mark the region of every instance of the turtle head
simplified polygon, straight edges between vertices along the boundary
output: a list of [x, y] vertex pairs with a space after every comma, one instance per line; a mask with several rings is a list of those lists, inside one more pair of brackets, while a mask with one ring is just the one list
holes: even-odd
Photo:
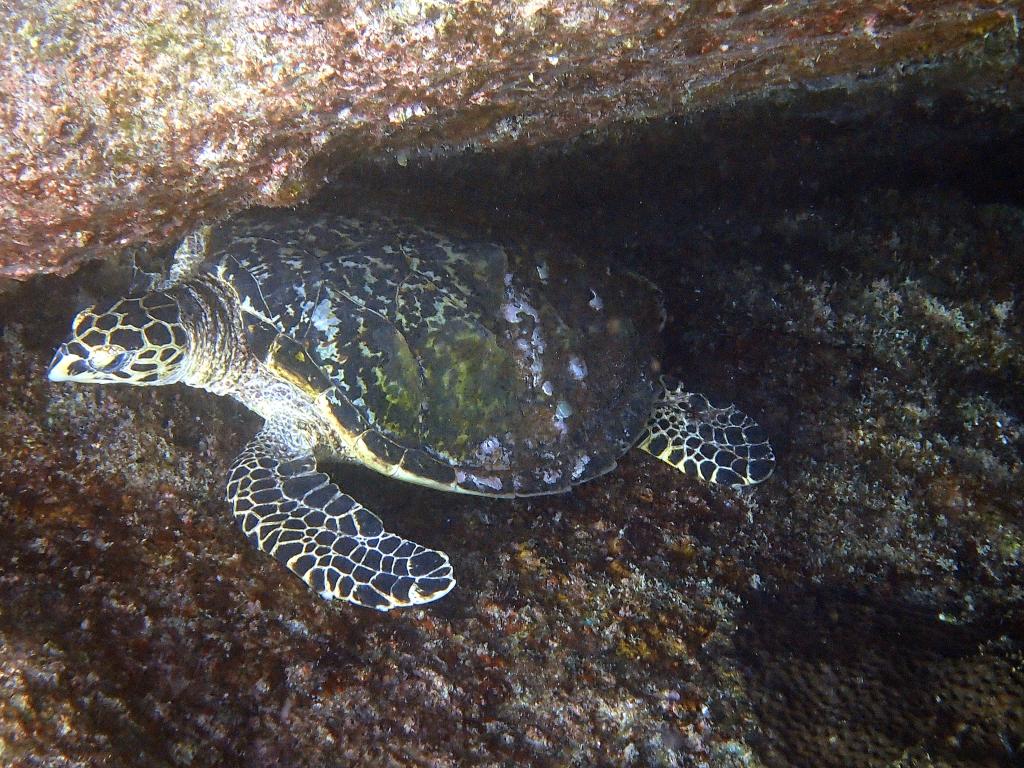
[[48, 375], [50, 380], [86, 383], [124, 383], [138, 385], [158, 385], [174, 383], [184, 376], [189, 355], [189, 337], [181, 320], [179, 303], [167, 292], [157, 291], [139, 297], [121, 299], [107, 310], [99, 312], [92, 307], [81, 312], [74, 319], [72, 332], [68, 340], [59, 347], [51, 364]]

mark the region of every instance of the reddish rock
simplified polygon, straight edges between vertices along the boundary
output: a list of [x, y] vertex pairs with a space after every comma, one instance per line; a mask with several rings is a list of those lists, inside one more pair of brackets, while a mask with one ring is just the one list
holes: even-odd
[[676, 114], [745, 96], [759, 96], [800, 84], [853, 90], [866, 75], [938, 60], [970, 71], [1015, 67], [1019, 3], [946, 0], [914, 5], [883, 1], [815, 0], [796, 2], [599, 3], [564, 0], [483, 3], [401, 2], [188, 2], [131, 0], [115, 6], [93, 0], [61, 4], [20, 1], [0, 8], [0, 230], [0, 275], [22, 277], [39, 272], [70, 272], [81, 262], [127, 244], [162, 241], [198, 220], [257, 203], [283, 205], [307, 196], [344, 157], [553, 142], [618, 123]]

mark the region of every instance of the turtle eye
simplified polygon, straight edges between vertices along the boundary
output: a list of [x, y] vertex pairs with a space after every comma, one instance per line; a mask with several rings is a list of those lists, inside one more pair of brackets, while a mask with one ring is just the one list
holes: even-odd
[[99, 371], [105, 373], [112, 373], [120, 370], [127, 364], [131, 357], [130, 353], [120, 347], [104, 346], [94, 350], [90, 356], [89, 363], [93, 370]]

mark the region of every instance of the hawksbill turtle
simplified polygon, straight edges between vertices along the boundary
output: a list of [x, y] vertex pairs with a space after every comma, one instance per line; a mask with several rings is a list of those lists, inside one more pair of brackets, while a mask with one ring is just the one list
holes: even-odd
[[254, 210], [196, 231], [180, 244], [167, 277], [152, 290], [120, 299], [104, 311], [80, 311], [48, 370], [51, 381], [164, 385], [179, 382], [235, 398], [266, 420], [229, 469], [226, 500], [252, 544], [277, 558], [319, 594], [382, 610], [434, 601], [455, 586], [449, 556], [386, 531], [379, 517], [345, 493], [316, 466], [318, 458], [335, 457], [365, 465], [385, 475], [445, 491], [503, 497], [557, 493], [605, 473], [634, 445], [687, 474], [735, 487], [761, 482], [773, 471], [774, 454], [761, 428], [733, 406], [720, 408], [657, 374], [655, 341], [664, 319], [654, 287], [635, 276], [598, 273], [567, 257], [549, 260], [535, 249], [455, 239], [382, 215], [356, 220], [322, 212]]

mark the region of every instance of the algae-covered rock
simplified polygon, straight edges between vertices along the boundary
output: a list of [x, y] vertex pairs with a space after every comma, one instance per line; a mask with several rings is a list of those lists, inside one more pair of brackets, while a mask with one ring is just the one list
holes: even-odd
[[848, 95], [875, 81], [889, 82], [915, 70], [977, 100], [1021, 103], [1017, 84], [1019, 4], [944, 0], [913, 5], [855, 0], [764, 3], [680, 3], [538, 0], [488, 3], [423, 1], [207, 2], [22, 2], [0, 7], [0, 48], [4, 53], [0, 108], [0, 275], [22, 277], [39, 272], [68, 273], [85, 259], [101, 257], [125, 243], [159, 243], [198, 222], [253, 203], [286, 205], [307, 196], [322, 183], [325, 157], [343, 169], [347, 157], [449, 153], [465, 147], [538, 146], [624, 123], [636, 123], [772, 93], [829, 92], [827, 110], [842, 115]]

